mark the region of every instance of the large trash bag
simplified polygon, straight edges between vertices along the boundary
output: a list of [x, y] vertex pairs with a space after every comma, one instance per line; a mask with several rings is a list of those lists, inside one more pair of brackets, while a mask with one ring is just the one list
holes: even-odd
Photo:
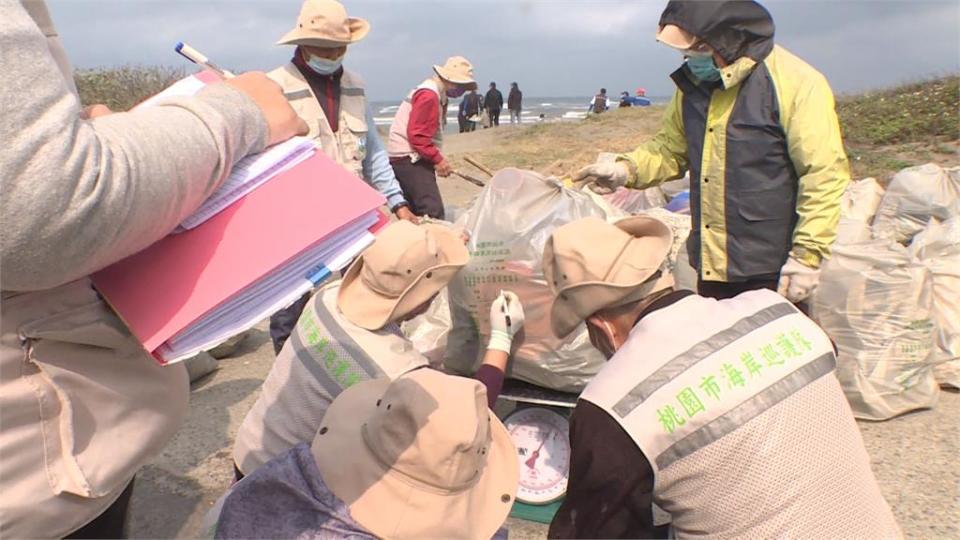
[[909, 249], [930, 272], [932, 288], [932, 311], [936, 340], [934, 376], [941, 385], [960, 388], [960, 217], [954, 217], [942, 223], [932, 220], [924, 231], [915, 237]]
[[542, 262], [543, 247], [553, 230], [566, 223], [585, 217], [607, 218], [605, 212], [584, 193], [566, 188], [560, 182], [532, 172], [509, 168], [499, 171], [479, 195], [458, 225], [462, 224], [469, 235], [470, 261], [448, 286], [452, 326], [448, 334], [444, 365], [451, 372], [467, 375], [474, 373], [479, 366], [489, 334], [489, 306], [502, 289], [508, 289], [520, 296], [526, 316], [525, 328], [517, 343], [508, 376], [555, 390], [579, 392], [602, 367], [605, 358], [590, 345], [584, 325], [564, 339], [555, 338], [550, 327], [550, 310], [553, 295], [543, 277]]
[[847, 187], [841, 199], [841, 205], [840, 218], [837, 230], [836, 244], [849, 244], [867, 242], [873, 239], [871, 224], [884, 195], [884, 188], [873, 178], [867, 178], [859, 181], [851, 182]]
[[960, 168], [946, 169], [931, 163], [920, 166], [903, 169], [895, 175], [882, 199], [873, 222], [873, 237], [877, 239], [889, 239], [907, 246], [916, 234], [920, 233], [933, 217], [943, 222], [959, 213], [960, 208]]
[[921, 263], [910, 256], [906, 248], [892, 241], [880, 240], [856, 244], [834, 246], [832, 257], [825, 263], [813, 303], [813, 316], [839, 348], [837, 375], [856, 418], [884, 420], [913, 410], [933, 407], [938, 400], [939, 388], [934, 377], [934, 326], [931, 316], [931, 291], [929, 273]]

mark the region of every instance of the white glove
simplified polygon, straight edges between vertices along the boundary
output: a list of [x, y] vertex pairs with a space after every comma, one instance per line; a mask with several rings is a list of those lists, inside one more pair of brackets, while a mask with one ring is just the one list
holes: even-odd
[[574, 183], [578, 183], [593, 178], [593, 183], [589, 188], [595, 192], [602, 194], [611, 193], [620, 187], [625, 186], [630, 176], [630, 170], [627, 164], [622, 161], [617, 162], [598, 162], [580, 169], [572, 178]]
[[781, 269], [777, 292], [793, 303], [798, 303], [804, 301], [813, 294], [818, 285], [820, 277], [820, 270], [807, 266], [791, 256], [786, 263]]
[[500, 295], [491, 304], [490, 314], [491, 334], [487, 350], [497, 350], [510, 353], [514, 336], [524, 327], [524, 311], [518, 296], [510, 291], [501, 291]]

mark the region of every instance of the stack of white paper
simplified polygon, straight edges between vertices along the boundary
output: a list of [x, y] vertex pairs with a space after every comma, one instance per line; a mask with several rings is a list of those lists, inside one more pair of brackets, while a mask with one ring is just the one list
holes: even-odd
[[295, 137], [273, 146], [263, 152], [245, 157], [235, 165], [226, 181], [202, 204], [200, 208], [182, 222], [177, 232], [194, 228], [207, 220], [284, 171], [298, 164], [311, 156], [316, 148], [312, 141], [304, 137]]

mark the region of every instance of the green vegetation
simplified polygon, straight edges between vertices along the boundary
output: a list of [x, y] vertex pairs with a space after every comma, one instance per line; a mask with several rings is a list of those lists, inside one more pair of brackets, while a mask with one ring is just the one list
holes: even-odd
[[114, 68], [83, 69], [75, 71], [74, 76], [83, 105], [103, 104], [115, 111], [126, 111], [138, 103], [160, 91], [186, 75], [186, 69], [166, 66], [123, 66]]
[[915, 142], [932, 142], [931, 139], [944, 140], [955, 140], [960, 138], [960, 76], [950, 76], [852, 96], [842, 97], [837, 101], [837, 110], [843, 129], [845, 140], [850, 143], [865, 143], [877, 145], [899, 144]]

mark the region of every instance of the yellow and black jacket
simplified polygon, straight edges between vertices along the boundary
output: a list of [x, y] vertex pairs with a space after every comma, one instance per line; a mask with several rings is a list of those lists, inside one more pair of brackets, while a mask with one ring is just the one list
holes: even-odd
[[704, 281], [734, 282], [777, 275], [789, 254], [813, 268], [829, 255], [839, 218], [840, 198], [850, 178], [831, 89], [824, 76], [794, 55], [773, 43], [774, 25], [769, 13], [756, 2], [669, 2], [659, 24], [675, 24], [711, 45], [726, 61], [719, 82], [698, 82], [685, 64], [670, 76], [678, 87], [665, 113], [663, 126], [652, 140], [620, 158], [628, 163], [633, 174], [627, 187], [646, 187], [690, 173], [692, 229], [687, 246], [690, 261]]

